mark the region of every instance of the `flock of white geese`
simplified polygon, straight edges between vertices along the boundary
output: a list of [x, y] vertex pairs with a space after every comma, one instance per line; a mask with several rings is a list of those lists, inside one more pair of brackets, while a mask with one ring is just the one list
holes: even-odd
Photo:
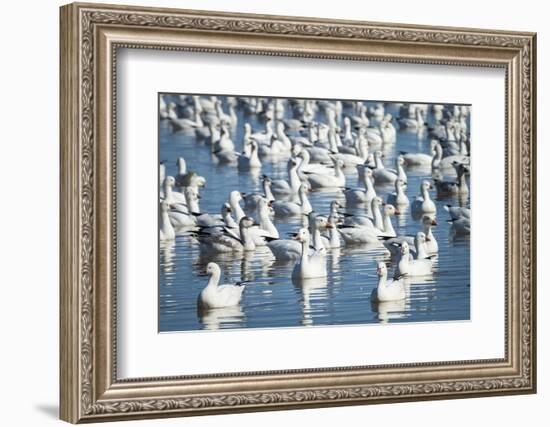
[[[182, 229], [195, 238], [204, 252], [251, 252], [266, 245], [277, 259], [295, 263], [291, 277], [297, 281], [327, 277], [327, 251], [344, 245], [381, 244], [389, 251], [395, 270], [390, 279], [385, 262], [377, 263], [378, 283], [371, 296], [373, 301], [396, 301], [406, 298], [404, 278], [430, 274], [439, 246], [431, 229], [436, 225], [436, 206], [430, 192], [435, 192], [439, 197], [452, 196], [467, 197], [470, 168], [469, 106], [402, 104], [396, 119], [386, 112], [383, 102], [369, 106], [359, 101], [330, 101], [241, 97], [225, 97], [225, 103], [217, 97], [179, 95], [178, 102], [160, 96], [160, 119], [168, 121], [173, 131], [193, 135], [197, 141], [209, 145], [213, 158], [219, 164], [236, 167], [241, 171], [260, 171], [264, 162], [287, 162], [287, 180], [262, 176], [262, 192], [245, 194], [237, 189], [232, 190], [221, 204], [219, 213], [200, 211], [201, 192], [206, 183], [199, 171], [189, 170], [183, 156], [176, 159], [178, 175], [167, 176], [164, 162], [160, 163], [160, 241], [172, 241]], [[245, 288], [243, 284], [220, 284], [221, 269], [214, 261], [207, 265], [208, 283], [198, 296], [199, 307], [207, 309], [239, 305]], [[396, 142], [397, 126], [415, 132], [429, 132], [430, 154], [400, 152], [392, 168], [385, 165], [382, 147]], [[449, 215], [448, 225], [452, 233], [467, 236], [470, 232], [470, 209], [462, 206], [445, 205]], [[420, 219], [420, 228], [415, 236], [398, 235], [393, 228], [393, 217], [408, 207], [414, 219]], [[321, 216], [309, 201], [310, 191], [336, 190], [344, 196], [332, 201], [329, 212]], [[274, 217], [297, 217], [304, 218], [303, 225], [290, 240], [282, 238], [273, 222]], [[423, 180], [419, 189], [408, 189], [407, 171], [411, 168], [420, 168], [431, 172], [431, 179]], [[344, 169], [356, 168], [361, 186], [356, 188], [347, 184]], [[351, 215], [340, 211], [346, 206], [361, 206], [365, 208], [363, 215]], [[244, 137], [239, 142], [232, 139], [238, 125], [244, 128]], [[435, 123], [426, 124], [427, 108], [431, 108]], [[262, 129], [252, 129], [250, 117], [263, 124]], [[244, 123], [238, 119], [240, 108]], [[382, 193], [388, 187], [393, 191]]]

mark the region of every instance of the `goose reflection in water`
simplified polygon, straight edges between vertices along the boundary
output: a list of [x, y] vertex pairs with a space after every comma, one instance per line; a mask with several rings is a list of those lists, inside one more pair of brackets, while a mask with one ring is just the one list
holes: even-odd
[[205, 330], [217, 330], [223, 327], [236, 327], [245, 320], [245, 315], [241, 306], [239, 305], [220, 308], [206, 309], [198, 308], [197, 310], [199, 319]]
[[[323, 302], [327, 303], [327, 288], [328, 282], [327, 277], [322, 277], [320, 278], [314, 278], [306, 279], [292, 278], [292, 281], [297, 291], [301, 291], [302, 297], [301, 301], [302, 305], [302, 314], [301, 325], [306, 326], [310, 326], [314, 324], [314, 319], [313, 312], [319, 309]], [[312, 302], [314, 306], [312, 309]]]

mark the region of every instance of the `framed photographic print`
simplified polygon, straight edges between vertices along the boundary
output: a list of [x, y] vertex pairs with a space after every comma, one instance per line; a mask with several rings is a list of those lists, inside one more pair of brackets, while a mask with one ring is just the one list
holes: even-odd
[[528, 393], [536, 391], [536, 255], [535, 34], [529, 33], [87, 4], [73, 4], [61, 7], [61, 418], [72, 423], [112, 420]]

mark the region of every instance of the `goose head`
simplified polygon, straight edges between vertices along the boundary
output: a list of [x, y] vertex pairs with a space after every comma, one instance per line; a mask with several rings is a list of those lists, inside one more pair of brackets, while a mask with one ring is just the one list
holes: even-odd
[[168, 212], [170, 208], [170, 205], [166, 202], [164, 201], [160, 203], [160, 208], [161, 212]]
[[374, 210], [378, 208], [383, 204], [383, 200], [378, 196], [377, 196], [372, 199], [371, 204], [372, 209]]
[[343, 208], [342, 204], [337, 200], [333, 200], [330, 204], [330, 208], [331, 212], [337, 212], [337, 209], [342, 208]]
[[377, 265], [377, 275], [380, 277], [386, 277], [387, 275], [387, 267], [385, 263], [383, 262], [378, 262]]
[[400, 166], [404, 166], [405, 165], [405, 161], [403, 156], [401, 155], [399, 155], [396, 159], [396, 165]]
[[415, 245], [418, 247], [423, 244], [425, 244], [425, 242], [429, 240], [424, 232], [420, 231], [416, 234], [415, 239]]
[[226, 215], [231, 214], [232, 210], [231, 205], [230, 207], [229, 203], [226, 202], [222, 205], [221, 210], [222, 217]]
[[239, 223], [241, 228], [249, 228], [255, 225], [255, 222], [253, 218], [246, 216], [241, 219], [240, 223]]
[[291, 153], [293, 156], [297, 156], [302, 150], [303, 149], [301, 144], [295, 144], [292, 148]]
[[408, 244], [406, 241], [401, 244], [400, 254], [401, 252], [402, 257], [408, 258], [409, 252], [410, 254], [410, 249]]
[[422, 219], [422, 223], [424, 227], [425, 230], [429, 230], [432, 226], [437, 226], [437, 222], [435, 218], [429, 215], [424, 215]]
[[432, 185], [429, 181], [425, 180], [421, 182], [421, 192], [423, 193], [427, 192], [434, 187]]
[[218, 264], [214, 262], [209, 262], [206, 267], [206, 273], [209, 275], [221, 274], [221, 270]]
[[240, 192], [236, 190], [230, 192], [230, 202], [232, 202], [239, 203], [242, 199], [243, 194]]
[[300, 242], [305, 242], [309, 240], [309, 231], [306, 229], [308, 228], [301, 228], [297, 233], [294, 239]]
[[164, 181], [164, 183], [163, 183], [165, 187], [170, 187], [170, 188], [174, 186], [175, 184], [175, 178], [172, 176], [167, 176]]
[[316, 228], [319, 230], [323, 230], [329, 228], [330, 228], [330, 226], [327, 218], [323, 216], [317, 216], [316, 219]]
[[394, 206], [390, 204], [386, 204], [385, 206], [384, 204], [384, 213], [386, 216], [390, 216], [399, 215], [400, 213], [400, 211]]

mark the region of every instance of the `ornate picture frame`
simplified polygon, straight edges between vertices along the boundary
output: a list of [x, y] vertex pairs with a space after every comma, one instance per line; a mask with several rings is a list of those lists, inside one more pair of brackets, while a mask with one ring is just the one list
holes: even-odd
[[[536, 392], [536, 34], [532, 33], [361, 22], [75, 3], [61, 7], [60, 68], [61, 201], [60, 210], [60, 354], [61, 418], [71, 423], [318, 407], [526, 393]], [[170, 50], [337, 59], [504, 68], [506, 75], [505, 101], [506, 170], [505, 255], [505, 357], [501, 359], [293, 370], [160, 378], [117, 379], [116, 290], [116, 77], [115, 68], [118, 48]]]

